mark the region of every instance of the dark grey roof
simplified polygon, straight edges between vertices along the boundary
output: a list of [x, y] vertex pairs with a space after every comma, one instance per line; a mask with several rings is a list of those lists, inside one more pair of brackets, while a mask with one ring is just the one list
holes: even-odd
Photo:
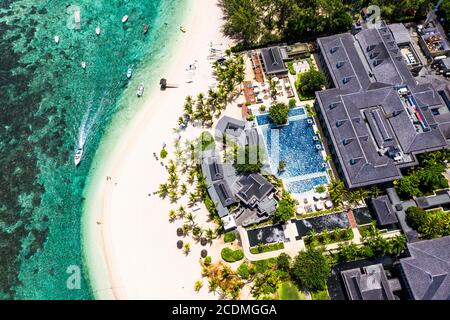
[[213, 185], [216, 192], [219, 197], [221, 204], [225, 207], [227, 207], [237, 202], [232, 193], [228, 185], [225, 181], [222, 181], [218, 182]]
[[398, 221], [397, 217], [392, 207], [392, 205], [387, 195], [384, 195], [377, 198], [372, 198], [371, 203], [378, 222], [380, 226], [382, 226], [397, 223]]
[[397, 44], [403, 44], [410, 43], [411, 41], [410, 35], [408, 31], [402, 23], [394, 23], [396, 24], [392, 24], [388, 25], [388, 26], [392, 33]]
[[263, 177], [259, 174], [249, 174], [251, 175], [246, 175], [239, 179], [238, 183], [240, 186], [240, 188], [236, 195], [238, 197], [246, 204], [251, 206], [255, 205], [257, 201], [260, 201], [272, 191], [275, 189], [274, 186]]
[[362, 273], [360, 268], [343, 271], [341, 273], [345, 286], [348, 295], [351, 300], [394, 300], [394, 296], [391, 289], [382, 265], [380, 264], [373, 265], [364, 267]]
[[234, 136], [235, 137], [239, 137], [242, 133], [245, 127], [245, 121], [240, 120], [227, 116], [223, 116], [217, 123], [216, 127], [216, 131], [220, 132], [221, 134], [225, 134]]
[[427, 240], [408, 244], [408, 249], [411, 256], [400, 260], [404, 276], [412, 296], [416, 300], [450, 300], [450, 237], [444, 237], [431, 240]]
[[419, 197], [415, 199], [415, 201], [419, 207], [424, 208], [422, 209], [427, 209], [444, 205], [449, 204], [450, 204], [450, 198], [449, 191], [447, 191], [431, 196], [423, 197]]
[[272, 47], [266, 48], [261, 49], [261, 54], [262, 58], [265, 68], [266, 73], [269, 74], [275, 74], [280, 73], [287, 72], [287, 69], [284, 63], [281, 52], [280, 47], [274, 46], [276, 47]]
[[[440, 97], [429, 84], [417, 85], [405, 62], [389, 28], [383, 23], [380, 29], [364, 29], [354, 36], [349, 33], [335, 35], [318, 39], [319, 50], [335, 88], [316, 92], [317, 102], [343, 170], [348, 187], [352, 188], [390, 181], [400, 178], [401, 174], [391, 155], [387, 154], [387, 148], [391, 147], [406, 154], [414, 154], [447, 147], [447, 142], [428, 107], [441, 105]], [[399, 85], [407, 86], [421, 113], [430, 126], [430, 131], [418, 132], [409, 115], [397, 91]], [[409, 157], [405, 159], [413, 163], [413, 158]]]
[[215, 181], [222, 180], [224, 177], [222, 165], [218, 158], [214, 157], [212, 157], [210, 162], [209, 165], [210, 176], [212, 181]]

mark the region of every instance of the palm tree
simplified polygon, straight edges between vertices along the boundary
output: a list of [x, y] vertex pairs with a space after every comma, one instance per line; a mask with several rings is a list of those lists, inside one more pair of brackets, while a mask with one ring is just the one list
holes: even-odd
[[169, 211], [169, 220], [170, 222], [174, 222], [176, 218], [176, 211], [172, 209], [172, 210]]
[[188, 222], [191, 223], [192, 227], [193, 226], [196, 224], [195, 221], [196, 216], [194, 215], [190, 212], [185, 216], [187, 217], [185, 217]]
[[185, 100], [184, 108], [183, 109], [185, 114], [191, 118], [193, 113], [193, 101], [192, 96], [187, 96]]
[[183, 234], [185, 237], [188, 236], [191, 229], [191, 226], [189, 224], [185, 223], [181, 226]]
[[183, 253], [184, 251], [185, 255], [188, 255], [191, 250], [191, 246], [189, 242], [188, 244], [187, 241], [183, 246]]
[[193, 182], [194, 182], [196, 174], [196, 172], [195, 168], [191, 168], [188, 172], [188, 176], [187, 181], [191, 186]]
[[170, 186], [174, 189], [176, 189], [177, 185], [178, 185], [179, 179], [178, 175], [175, 173], [171, 174], [170, 173], [168, 180]]
[[180, 207], [178, 209], [178, 217], [180, 218], [184, 218], [186, 214], [186, 210], [184, 206], [180, 205]]
[[218, 286], [218, 280], [216, 278], [212, 278], [208, 280], [208, 287], [210, 292], [215, 292], [217, 290]]
[[359, 203], [360, 201], [360, 196], [358, 192], [357, 191], [353, 191], [348, 194], [348, 201], [351, 205], [355, 205]]
[[188, 205], [191, 207], [196, 204], [198, 200], [198, 196], [194, 193], [190, 192], [188, 198]]
[[407, 242], [406, 237], [402, 235], [397, 236], [391, 240], [392, 244], [392, 246], [391, 248], [393, 253], [398, 256], [399, 255], [405, 250]]
[[370, 190], [370, 195], [372, 198], [376, 198], [380, 195], [381, 191], [380, 192], [379, 186], [378, 188], [375, 184]]
[[196, 292], [199, 292], [203, 285], [203, 284], [202, 280], [197, 280], [195, 283], [194, 288]]
[[164, 183], [165, 184], [160, 184], [158, 192], [160, 196], [160, 197], [165, 198], [167, 195], [169, 191], [169, 187], [168, 185]]
[[180, 194], [182, 195], [186, 194], [187, 190], [187, 187], [185, 183], [182, 183], [180, 187]]
[[347, 191], [344, 184], [341, 180], [332, 180], [330, 184], [328, 186], [328, 191], [331, 199], [334, 205], [337, 206], [341, 205], [344, 201], [344, 197], [346, 196], [347, 192]]
[[169, 198], [171, 202], [171, 203], [175, 203], [178, 199], [178, 192], [175, 190], [173, 189], [169, 191]]
[[199, 241], [202, 237], [203, 235], [203, 231], [204, 232], [202, 228], [198, 226], [196, 226], [192, 229], [192, 233], [194, 237], [197, 240], [195, 241]]
[[212, 241], [216, 238], [216, 234], [215, 231], [210, 228], [209, 228], [205, 230], [205, 236], [208, 242], [208, 243], [212, 244]]

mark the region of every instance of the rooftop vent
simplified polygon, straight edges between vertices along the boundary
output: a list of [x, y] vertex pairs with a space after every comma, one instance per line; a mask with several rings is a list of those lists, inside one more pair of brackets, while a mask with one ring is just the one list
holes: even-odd
[[342, 81], [344, 83], [342, 84], [347, 84], [351, 79], [351, 77], [344, 77]]
[[367, 47], [367, 52], [369, 52], [373, 50], [376, 46], [377, 45], [370, 45], [368, 46]]
[[336, 121], [336, 126], [339, 127], [343, 125], [346, 121], [345, 118], [344, 120], [340, 120]]
[[354, 141], [354, 138], [347, 138], [343, 139], [343, 145], [347, 145]]
[[399, 53], [399, 49], [391, 49], [391, 52], [394, 54], [398, 54]]
[[361, 159], [362, 158], [351, 158], [350, 160], [350, 164], [353, 165], [357, 164]]
[[389, 45], [391, 46], [395, 46], [395, 41], [389, 41], [388, 44]]
[[370, 136], [367, 135], [359, 137], [359, 139], [365, 142], [367, 142], [369, 138], [369, 137]]
[[370, 55], [370, 59], [372, 59], [378, 56], [380, 53], [379, 51], [373, 51], [375, 52], [371, 52]]
[[393, 115], [394, 117], [399, 115], [405, 110], [395, 110], [393, 113]]
[[380, 65], [383, 61], [382, 59], [375, 59], [373, 63], [374, 66], [376, 66]]
[[360, 117], [356, 117], [351, 120], [355, 121], [353, 122], [360, 123], [361, 119]]
[[336, 67], [338, 68], [342, 67], [345, 63], [345, 61], [340, 61], [336, 63]]
[[335, 53], [338, 49], [340, 47], [337, 46], [335, 46], [331, 48], [330, 51], [331, 54]]
[[338, 103], [332, 103], [329, 105], [330, 109], [333, 109], [338, 106]]

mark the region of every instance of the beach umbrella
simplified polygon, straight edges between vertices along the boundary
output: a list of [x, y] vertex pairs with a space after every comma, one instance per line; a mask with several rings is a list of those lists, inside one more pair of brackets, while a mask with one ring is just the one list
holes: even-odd
[[204, 258], [206, 257], [208, 253], [206, 249], [203, 249], [201, 252], [201, 257]]
[[328, 199], [325, 203], [325, 207], [328, 209], [332, 208], [333, 206], [332, 202], [329, 200]]
[[181, 228], [177, 228], [177, 232], [176, 230], [178, 236], [183, 236], [183, 229]]
[[299, 216], [300, 215], [304, 213], [305, 212], [304, 207], [300, 206], [298, 206], [296, 212]]
[[183, 241], [182, 240], [178, 240], [177, 243], [177, 248], [180, 249], [183, 247]]
[[316, 203], [315, 206], [316, 210], [319, 211], [323, 210], [324, 208], [323, 204], [319, 202], [320, 203]]
[[200, 240], [200, 244], [203, 246], [205, 246], [208, 242], [206, 238], [202, 237]]

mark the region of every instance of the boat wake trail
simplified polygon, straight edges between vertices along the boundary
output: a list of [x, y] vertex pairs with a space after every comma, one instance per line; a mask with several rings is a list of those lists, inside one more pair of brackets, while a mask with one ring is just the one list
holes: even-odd
[[84, 115], [79, 129], [78, 140], [78, 148], [83, 148], [89, 137], [92, 130], [97, 123], [98, 125], [98, 120], [104, 110], [105, 103], [104, 102], [104, 98], [102, 98], [98, 109], [95, 111], [94, 105], [92, 99], [90, 100], [89, 105]]

